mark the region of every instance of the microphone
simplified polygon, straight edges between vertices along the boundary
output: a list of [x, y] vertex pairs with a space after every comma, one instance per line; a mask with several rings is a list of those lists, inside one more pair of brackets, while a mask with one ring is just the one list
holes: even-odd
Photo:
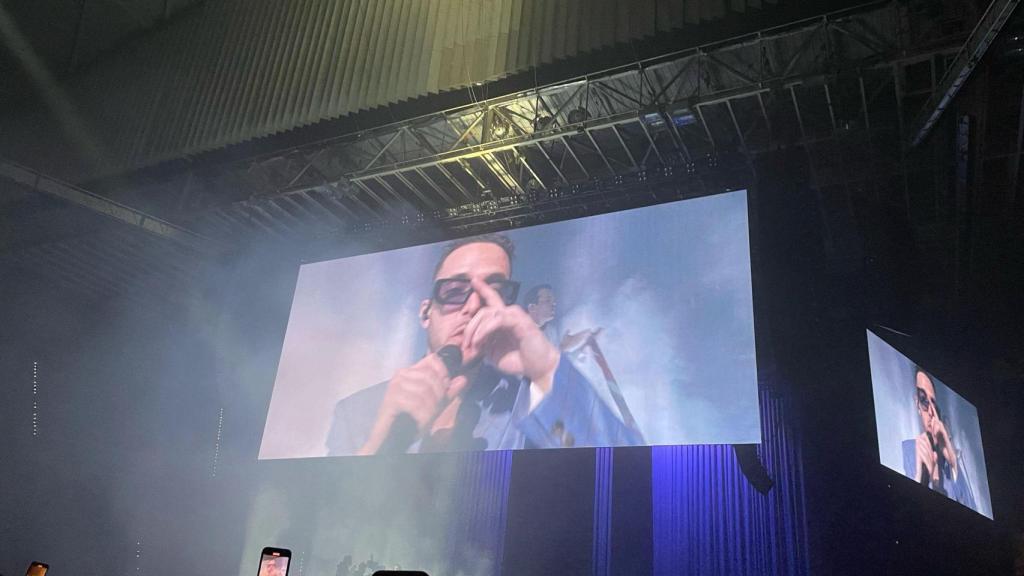
[[944, 434], [934, 436], [928, 432], [928, 438], [937, 457], [936, 465], [938, 468], [938, 480], [936, 485], [931, 487], [935, 490], [946, 495], [946, 491], [944, 486], [945, 472], [948, 464], [945, 455], [945, 447], [947, 441]]
[[[930, 487], [931, 479], [927, 464], [923, 463], [921, 465], [919, 482]], [[924, 431], [928, 439], [929, 445], [934, 452], [935, 450], [935, 443], [933, 435], [928, 431]]]
[[[390, 432], [378, 450], [377, 454], [390, 454], [405, 453], [408, 448], [415, 440], [418, 430], [415, 420], [407, 413], [397, 415], [391, 427]], [[455, 345], [446, 345], [437, 351], [437, 355], [443, 363], [450, 379], [457, 376], [463, 368], [462, 363], [463, 359], [461, 349]]]
[[455, 345], [446, 345], [437, 351], [437, 354], [444, 364], [451, 379], [460, 374], [463, 367], [463, 357], [460, 347]]

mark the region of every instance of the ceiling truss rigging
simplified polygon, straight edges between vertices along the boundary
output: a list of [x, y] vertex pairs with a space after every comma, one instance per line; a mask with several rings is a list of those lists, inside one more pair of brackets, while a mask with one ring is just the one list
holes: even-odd
[[[906, 15], [897, 3], [882, 3], [835, 13], [597, 73], [286, 150], [248, 160], [184, 170], [168, 177], [140, 179], [132, 183], [132, 197], [144, 199], [151, 211], [199, 235], [230, 245], [262, 237], [299, 245], [434, 223], [454, 233], [469, 233], [500, 220], [517, 225], [561, 214], [584, 215], [588, 203], [620, 201], [622, 195], [649, 193], [655, 186], [674, 185], [678, 194], [703, 194], [753, 179], [758, 156], [785, 147], [802, 147], [823, 206], [849, 204], [830, 200], [867, 180], [903, 175], [903, 189], [892, 192], [907, 197], [904, 122], [922, 109], [964, 38], [958, 35], [917, 50], [906, 30]], [[102, 185], [98, 192], [115, 198], [124, 192], [124, 183]], [[911, 81], [923, 67], [930, 70], [928, 82]], [[5, 254], [6, 260], [33, 257], [27, 252]], [[822, 224], [828, 239], [830, 218], [823, 207]], [[721, 173], [736, 170], [742, 173], [734, 180], [720, 178]], [[181, 262], [168, 275], [197, 267]], [[91, 253], [108, 254], [101, 239]]]
[[[903, 115], [900, 92], [906, 67], [955, 54], [956, 44], [916, 55], [899, 45], [899, 14], [894, 5], [887, 4], [862, 12], [843, 12], [710, 46], [700, 47], [630, 66], [338, 138], [225, 167], [211, 182], [233, 180], [248, 192], [237, 203], [262, 206], [287, 229], [296, 228], [292, 215], [319, 231], [336, 231], [339, 218], [355, 229], [369, 220], [400, 220], [405, 214], [421, 214], [435, 220], [494, 197], [523, 197], [527, 192], [622, 176], [671, 165], [695, 174], [699, 161], [736, 149], [750, 157], [785, 145], [812, 145], [847, 132], [871, 132], [871, 107], [884, 108], [874, 115]], [[339, 209], [330, 223], [312, 217], [325, 202]], [[202, 220], [207, 209], [202, 206], [188, 215]], [[262, 174], [264, 179], [239, 176]]]

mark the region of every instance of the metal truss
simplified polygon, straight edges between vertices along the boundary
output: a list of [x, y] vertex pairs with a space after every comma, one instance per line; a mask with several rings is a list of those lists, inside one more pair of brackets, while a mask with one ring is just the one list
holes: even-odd
[[[946, 36], [918, 29], [903, 3], [880, 2], [669, 54], [577, 78], [236, 162], [187, 166], [183, 169], [96, 183], [91, 189], [223, 244], [240, 245], [259, 240], [295, 246], [307, 259], [340, 244], [366, 246], [429, 240], [428, 233], [461, 234], [578, 216], [751, 185], [761, 156], [783, 148], [805, 153], [812, 187], [819, 196], [826, 248], [841, 256], [844, 236], [834, 223], [850, 220], [853, 191], [878, 190], [909, 206], [910, 171], [935, 174], [927, 151], [906, 148], [911, 120], [924, 108], [970, 31], [970, 22]], [[105, 275], [91, 269], [81, 271], [100, 293]], [[103, 255], [122, 240], [115, 237], [90, 249]], [[189, 258], [178, 258], [178, 269], [197, 270]], [[344, 242], [368, 234], [370, 242]]]
[[[631, 65], [323, 141], [224, 166], [202, 176], [188, 171], [178, 178], [159, 183], [163, 198], [181, 198], [175, 212], [202, 234], [229, 237], [252, 233], [293, 241], [376, 228], [385, 223], [405, 225], [485, 211], [496, 202], [522, 205], [538, 195], [591, 184], [636, 181], [639, 174], [668, 168], [701, 182], [725, 154], [744, 155], [749, 180], [758, 154], [785, 147], [800, 146], [807, 150], [815, 187], [822, 188], [846, 180], [853, 170], [841, 170], [844, 145], [872, 146], [877, 153], [869, 160], [893, 170], [904, 155], [899, 144], [905, 121], [919, 109], [964, 38], [960, 35], [918, 51], [907, 42], [906, 17], [897, 3], [876, 3], [646, 60]], [[930, 71], [924, 84], [914, 80], [922, 68]]]
[[22, 166], [6, 161], [0, 160], [0, 178], [4, 178], [23, 186], [30, 190], [57, 197], [128, 225], [136, 227], [152, 235], [166, 239], [203, 253], [213, 252], [216, 248], [206, 239], [181, 227], [146, 213], [137, 209], [96, 194]]
[[977, 24], [969, 37], [945, 73], [938, 89], [933, 92], [913, 123], [910, 133], [912, 146], [917, 146], [926, 138], [942, 114], [951, 104], [957, 94], [1018, 5], [1020, 0], [993, 0]]

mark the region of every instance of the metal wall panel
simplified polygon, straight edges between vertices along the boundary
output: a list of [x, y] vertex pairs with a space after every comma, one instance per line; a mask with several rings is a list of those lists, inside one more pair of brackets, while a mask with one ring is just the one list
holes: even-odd
[[[495, 79], [539, 65], [650, 36], [654, 34], [759, 6], [762, 0], [223, 0], [206, 2], [166, 26], [101, 59], [71, 82], [66, 96], [100, 150], [90, 156], [72, 148], [57, 150], [61, 127], [27, 120], [30, 115], [9, 112], [0, 121], [0, 130], [17, 136], [6, 139], [0, 153], [69, 179], [115, 173], [173, 159], [428, 94], [439, 93]], [[20, 154], [35, 139], [37, 149], [49, 149], [59, 161]]]

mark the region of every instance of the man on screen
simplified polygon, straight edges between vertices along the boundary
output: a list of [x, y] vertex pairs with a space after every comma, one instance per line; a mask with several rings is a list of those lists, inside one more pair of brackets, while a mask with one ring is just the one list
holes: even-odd
[[515, 302], [520, 284], [512, 280], [513, 243], [503, 235], [485, 235], [450, 243], [435, 268], [432, 293], [419, 305], [419, 322], [426, 334], [428, 353], [415, 363], [396, 372], [391, 379], [339, 400], [326, 444], [331, 455], [584, 446], [634, 445], [643, 441], [611, 413], [595, 393], [591, 385], [546, 337], [534, 320]]
[[261, 561], [261, 563], [258, 576], [285, 576], [286, 572], [286, 559], [279, 557], [264, 557]]
[[561, 330], [556, 319], [557, 302], [552, 285], [547, 284], [540, 284], [530, 289], [526, 294], [524, 301], [525, 310], [553, 345], [559, 346], [562, 338]]
[[643, 437], [596, 338], [602, 333], [602, 328], [587, 328], [574, 333], [563, 331], [556, 317], [557, 301], [553, 287], [547, 283], [532, 287], [527, 293], [524, 304], [528, 314], [541, 329], [550, 342], [559, 348], [566, 358], [572, 360], [577, 370], [591, 378], [596, 390], [602, 388], [605, 402], [616, 418], [632, 431], [635, 443], [643, 443]]
[[575, 333], [563, 332], [559, 322], [556, 317], [557, 301], [553, 287], [548, 284], [540, 284], [530, 289], [527, 293], [524, 302], [527, 313], [539, 327], [551, 343], [558, 347], [563, 352], [572, 352], [585, 345], [590, 338], [598, 336], [601, 332], [601, 328], [593, 329], [585, 329]]
[[919, 367], [915, 367], [915, 403], [923, 431], [915, 438], [906, 440], [902, 443], [905, 475], [973, 509], [976, 508], [971, 488], [958, 450], [942, 416], [940, 408], [936, 401], [935, 387], [930, 376]]

